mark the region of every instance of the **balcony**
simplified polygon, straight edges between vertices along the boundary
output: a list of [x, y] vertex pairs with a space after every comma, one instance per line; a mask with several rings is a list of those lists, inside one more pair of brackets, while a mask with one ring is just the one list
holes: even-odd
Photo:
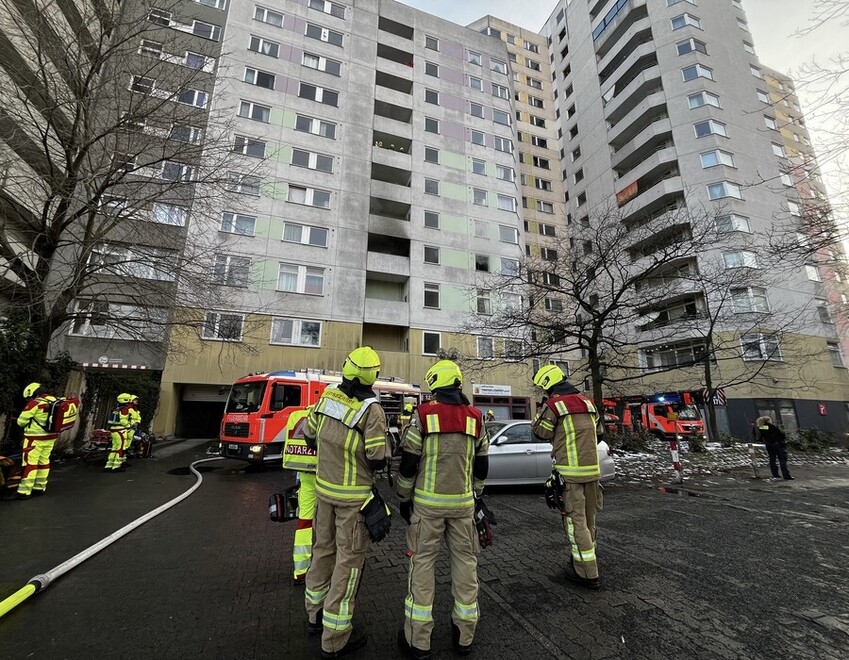
[[603, 87], [613, 79], [617, 71], [629, 71], [639, 60], [650, 56], [654, 57], [656, 49], [650, 29], [639, 31], [610, 61], [606, 68], [599, 72], [600, 87]]
[[[391, 19], [385, 16], [379, 16], [378, 29], [381, 31], [401, 38], [400, 43], [404, 44], [403, 40], [412, 41], [414, 37], [414, 28], [410, 26]], [[380, 34], [381, 44], [390, 37], [387, 34]]]
[[372, 179], [370, 189], [371, 196], [405, 205], [409, 208], [412, 203], [412, 196], [410, 187]]
[[611, 146], [618, 150], [641, 133], [649, 126], [662, 119], [668, 118], [668, 109], [666, 103], [665, 93], [661, 91], [647, 97], [639, 104], [609, 131], [609, 141]]
[[602, 21], [594, 28], [593, 35], [597, 57], [602, 58], [611, 50], [636, 22], [648, 16], [648, 11], [646, 5], [646, 0], [619, 0], [611, 9]]
[[612, 166], [618, 171], [626, 171], [634, 167], [656, 150], [672, 145], [672, 134], [671, 123], [668, 118], [662, 118], [649, 125], [627, 143], [618, 149], [613, 149]]
[[363, 320], [365, 322], [386, 324], [396, 326], [409, 327], [409, 304], [405, 302], [378, 299], [366, 297], [365, 302], [365, 306]]
[[[389, 281], [401, 282], [409, 278], [410, 274], [410, 268], [409, 257], [379, 252], [375, 252], [370, 250], [367, 255], [367, 276], [370, 280], [373, 274], [383, 279], [390, 277]], [[409, 245], [409, 240], [405, 242]]]
[[[412, 103], [412, 95], [386, 87], [377, 86], [374, 90], [375, 96], [375, 104], [380, 102], [402, 109], [411, 109]], [[404, 112], [400, 112], [402, 117]]]
[[372, 196], [370, 196], [370, 203], [369, 212], [371, 216], [377, 216], [405, 222], [409, 222], [411, 207], [411, 203], [407, 203], [395, 200]]
[[[603, 98], [605, 118], [612, 124], [618, 123], [624, 115], [628, 114], [634, 107], [648, 96], [663, 90], [660, 67], [655, 64], [642, 70], [629, 80], [627, 84], [620, 87], [618, 82], [606, 92]], [[624, 76], [619, 80], [624, 80]]]
[[[412, 128], [400, 128], [404, 125], [411, 125], [413, 112], [411, 108], [376, 99], [375, 98], [374, 109], [375, 118], [374, 123], [374, 129], [394, 134], [398, 134], [407, 137], [412, 138]], [[379, 124], [378, 116], [391, 120], [391, 123], [385, 123]]]
[[677, 151], [673, 144], [656, 150], [648, 155], [645, 159], [638, 163], [631, 169], [623, 172], [616, 184], [617, 194], [626, 188], [632, 183], [651, 175], [652, 172], [657, 172], [677, 161]]
[[633, 198], [624, 205], [621, 210], [622, 221], [628, 224], [638, 222], [640, 218], [650, 214], [657, 210], [666, 206], [673, 200], [681, 196], [684, 190], [683, 182], [679, 174], [658, 181], [652, 185], [647, 185], [646, 189], [638, 192], [637, 196]]
[[410, 187], [411, 179], [411, 172], [407, 169], [393, 167], [373, 162], [371, 169], [371, 177], [372, 181], [379, 181], [405, 187]]
[[370, 233], [397, 237], [403, 239], [409, 240], [411, 236], [411, 226], [409, 221], [404, 219], [387, 217], [388, 216], [369, 215], [368, 229]]
[[413, 84], [412, 80], [401, 77], [378, 70], [375, 75], [375, 86], [382, 87], [409, 95], [412, 94]]
[[[372, 152], [372, 162], [384, 165], [407, 170], [409, 171], [412, 165], [411, 158], [409, 151], [410, 145], [406, 144], [395, 139], [391, 142], [387, 139], [378, 139], [376, 132]], [[385, 134], [380, 134], [389, 138], [395, 137]], [[403, 151], [397, 148], [403, 144]], [[390, 148], [394, 145], [396, 148]]]
[[612, 49], [602, 58], [598, 59], [598, 68], [601, 83], [608, 79], [611, 74], [615, 72], [635, 49], [653, 38], [650, 19], [646, 17], [634, 23], [622, 37], [624, 44], [621, 49]]
[[[381, 42], [377, 43], [377, 57], [388, 62], [392, 62], [399, 66], [407, 69], [412, 76], [414, 60], [414, 56], [412, 52], [406, 50], [411, 44], [402, 40], [386, 35], [380, 35]], [[403, 47], [399, 48], [388, 44], [393, 42]], [[404, 69], [398, 69], [400, 72]]]

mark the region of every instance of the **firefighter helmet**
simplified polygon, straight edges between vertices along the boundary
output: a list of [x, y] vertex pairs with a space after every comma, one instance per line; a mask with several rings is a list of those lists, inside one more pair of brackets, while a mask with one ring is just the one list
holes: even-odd
[[404, 409], [405, 413], [412, 413], [413, 409], [413, 405], [412, 403], [409, 403], [405, 404]]
[[460, 369], [455, 362], [448, 360], [440, 360], [433, 365], [425, 374], [425, 382], [431, 391], [444, 387], [458, 386], [462, 385], [462, 374]]
[[533, 380], [534, 385], [540, 387], [546, 391], [565, 380], [565, 376], [562, 370], [558, 366], [549, 364], [542, 367], [538, 370]]
[[367, 345], [353, 350], [347, 357], [343, 366], [342, 372], [345, 379], [350, 380], [357, 378], [361, 384], [369, 386], [373, 385], [379, 373], [380, 367], [380, 359], [376, 351]]
[[41, 384], [36, 382], [32, 382], [24, 388], [23, 393], [23, 397], [28, 399], [33, 397], [37, 391], [41, 386]]
[[117, 402], [123, 404], [129, 403], [133, 398], [132, 394], [126, 393], [122, 393], [117, 396]]

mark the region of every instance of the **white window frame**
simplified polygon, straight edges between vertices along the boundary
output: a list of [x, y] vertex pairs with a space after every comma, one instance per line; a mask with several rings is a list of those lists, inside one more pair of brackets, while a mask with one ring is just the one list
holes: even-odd
[[[219, 228], [219, 232], [245, 236], [255, 236], [257, 218], [254, 216], [231, 211], [224, 211], [222, 214], [222, 220]], [[250, 231], [242, 230], [238, 228], [240, 223], [250, 224]]]
[[[714, 79], [712, 69], [699, 63], [695, 63], [681, 69], [683, 82], [689, 82], [697, 79], [698, 78], [702, 78], [713, 81]], [[696, 74], [691, 77], [687, 78], [687, 72], [692, 71]]]
[[[257, 121], [263, 123], [269, 123], [270, 121], [271, 107], [245, 100], [241, 100], [238, 115], [240, 117], [248, 119], [252, 121]], [[262, 111], [267, 111], [267, 118], [265, 119], [253, 117], [256, 110], [260, 110], [261, 114], [265, 113]], [[242, 111], [246, 111], [245, 115]]]
[[719, 149], [715, 149], [710, 151], [701, 153], [700, 156], [701, 165], [704, 170], [722, 165], [727, 167], [736, 168], [733, 153]]
[[495, 350], [495, 340], [491, 337], [487, 337], [477, 336], [476, 341], [477, 359], [484, 360], [494, 360], [496, 355]]
[[696, 29], [701, 29], [701, 23], [699, 18], [686, 12], [669, 20], [673, 31], [684, 28], [688, 26], [698, 28]]
[[[259, 54], [277, 59], [279, 59], [280, 43], [255, 35], [250, 35], [248, 50]], [[274, 50], [273, 55], [270, 51]]]
[[[304, 29], [304, 36], [319, 41], [342, 48], [344, 47], [344, 34], [340, 32], [327, 28], [317, 24], [306, 22]], [[320, 36], [310, 35], [310, 28], [318, 28], [320, 31]], [[333, 40], [331, 40], [331, 34], [338, 38], [339, 43], [337, 43]]]
[[[752, 333], [741, 336], [741, 352], [743, 361], [783, 361], [781, 351], [780, 340], [775, 334], [757, 333]], [[747, 352], [747, 344], [751, 345], [757, 343], [758, 352], [758, 356], [753, 356]], [[770, 344], [774, 345], [774, 350], [770, 351], [771, 347]]]
[[[320, 348], [322, 343], [323, 323], [316, 320], [298, 319], [286, 317], [272, 317], [269, 340], [269, 345], [285, 345], [298, 346], [310, 348]], [[291, 323], [291, 341], [287, 341], [283, 338], [275, 340], [275, 335], [280, 334], [279, 327], [286, 323]], [[303, 340], [312, 336], [312, 334], [304, 332], [304, 324], [313, 324], [318, 326], [318, 334], [315, 342]]]
[[[721, 108], [720, 97], [714, 93], [704, 90], [687, 96], [688, 108], [691, 110], [706, 106]], [[698, 99], [700, 103], [694, 105], [694, 101]]]
[[[244, 327], [245, 315], [236, 313], [226, 312], [207, 312], [204, 318], [204, 322], [201, 333], [201, 338], [205, 340], [212, 341], [241, 342], [244, 334]], [[222, 323], [226, 316], [231, 321], [235, 319], [239, 319], [239, 337], [225, 337], [220, 335]], [[212, 321], [213, 335], [207, 334], [207, 330], [210, 325], [210, 321]]]
[[[335, 122], [331, 122], [306, 115], [298, 114], [296, 116], [296, 121], [294, 130], [298, 132], [303, 132], [329, 139], [336, 140], [336, 133], [337, 125]], [[299, 120], [303, 120], [308, 120], [309, 124], [310, 130], [306, 131], [301, 128], [298, 128]], [[323, 127], [332, 127], [332, 135], [327, 135], [321, 132]]]
[[727, 213], [715, 217], [715, 225], [717, 233], [724, 233], [737, 231], [750, 233], [749, 218], [735, 213]]
[[[259, 5], [255, 5], [253, 19], [266, 24], [276, 27], [281, 28], [284, 26], [285, 16], [283, 13], [268, 9]], [[275, 17], [274, 20], [267, 20], [271, 17]], [[279, 25], [276, 19], [279, 15]]]
[[[717, 135], [728, 138], [727, 131], [727, 125], [714, 119], [708, 119], [700, 122], [697, 122], [693, 125], [694, 129], [694, 133], [697, 139], [705, 138], [713, 135]], [[697, 127], [706, 124], [710, 129], [710, 133], [700, 136]]]
[[257, 176], [244, 174], [237, 172], [230, 172], [228, 178], [226, 187], [229, 192], [232, 192], [254, 196], [259, 196], [261, 192], [262, 179]]
[[[276, 285], [276, 291], [284, 293], [294, 293], [304, 295], [317, 296], [321, 296], [325, 295], [326, 276], [326, 269], [321, 267], [296, 264], [289, 262], [278, 262], [278, 273]], [[295, 275], [295, 290], [281, 288], [281, 275], [283, 274], [284, 268], [288, 269], [286, 275]], [[308, 292], [306, 283], [307, 277], [319, 278], [321, 283], [320, 292]], [[294, 273], [290, 272], [295, 269]]]
[[252, 262], [251, 258], [247, 256], [220, 253], [215, 255], [215, 260], [212, 278], [212, 282], [217, 285], [244, 288], [248, 287], [250, 281]]
[[746, 268], [759, 269], [756, 253], [746, 250], [735, 250], [737, 251], [723, 252], [723, 262], [726, 269], [737, 268]]
[[[295, 204], [328, 210], [332, 208], [332, 191], [307, 186], [290, 184], [287, 191], [287, 203]], [[327, 205], [315, 204], [316, 193], [327, 193]], [[304, 201], [292, 201], [292, 190], [304, 191]]]
[[768, 313], [771, 311], [766, 288], [762, 287], [742, 287], [731, 289], [730, 293], [733, 310], [735, 314], [752, 313]]
[[[234, 145], [231, 152], [254, 158], [265, 158], [266, 154], [267, 144], [264, 140], [241, 135], [234, 135]], [[261, 153], [257, 153], [257, 147], [261, 147]]]
[[[332, 156], [321, 154], [303, 149], [297, 148], [293, 148], [290, 160], [290, 164], [295, 167], [299, 167], [325, 173], [332, 174], [335, 160]], [[295, 163], [296, 153], [307, 155], [307, 164]], [[329, 168], [319, 168], [319, 162], [326, 164], [329, 163]]]
[[[150, 221], [160, 224], [184, 227], [188, 219], [189, 209], [179, 205], [169, 204], [161, 202], [154, 202], [151, 208]], [[157, 219], [157, 217], [166, 218], [166, 220]]]
[[[438, 354], [442, 347], [442, 332], [426, 331], [426, 330], [422, 332], [422, 355], [438, 355]], [[428, 336], [435, 337], [438, 344], [438, 346], [435, 351], [429, 352], [426, 349], [426, 347]]]
[[[438, 283], [424, 282], [423, 285], [423, 307], [429, 309], [441, 309], [441, 288]], [[432, 298], [435, 293], [436, 299], [436, 305], [427, 305], [428, 293]]]
[[[329, 230], [327, 228], [300, 223], [287, 220], [283, 220], [281, 236], [281, 242], [288, 243], [292, 243], [324, 248], [328, 247]], [[297, 228], [300, 232], [300, 236], [298, 240], [286, 237], [287, 232], [287, 228]]]

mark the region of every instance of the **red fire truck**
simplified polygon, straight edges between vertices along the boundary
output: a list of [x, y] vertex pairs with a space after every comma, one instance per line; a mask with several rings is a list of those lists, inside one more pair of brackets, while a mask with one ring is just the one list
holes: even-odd
[[[271, 373], [253, 373], [238, 379], [231, 387], [220, 429], [220, 455], [253, 463], [281, 461], [287, 421], [292, 412], [316, 403], [326, 386], [341, 383], [341, 374], [287, 371], [279, 371]], [[378, 379], [373, 387], [386, 413], [390, 433], [398, 433], [397, 422], [405, 403], [411, 402], [417, 405], [421, 399], [420, 388], [410, 384]]]
[[644, 430], [663, 440], [680, 440], [693, 435], [704, 436], [704, 424], [696, 404], [697, 393], [687, 391], [658, 393], [648, 396], [635, 396], [613, 397], [604, 400], [606, 410], [613, 413], [619, 419], [617, 426], [630, 431]]

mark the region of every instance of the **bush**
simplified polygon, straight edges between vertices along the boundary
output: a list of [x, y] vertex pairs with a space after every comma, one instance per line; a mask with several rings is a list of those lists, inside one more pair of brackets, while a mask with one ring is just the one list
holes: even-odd
[[689, 448], [691, 453], [701, 453], [706, 451], [706, 444], [704, 438], [700, 435], [691, 435], [684, 438], [688, 442]]
[[792, 449], [802, 452], [817, 453], [821, 452], [836, 444], [836, 438], [834, 432], [825, 432], [818, 428], [814, 427], [809, 429], [800, 429], [794, 434], [787, 437], [787, 446]]
[[651, 438], [650, 434], [628, 430], [624, 430], [615, 434], [606, 434], [604, 438], [612, 448], [619, 449], [627, 452], [644, 453], [648, 451]]

